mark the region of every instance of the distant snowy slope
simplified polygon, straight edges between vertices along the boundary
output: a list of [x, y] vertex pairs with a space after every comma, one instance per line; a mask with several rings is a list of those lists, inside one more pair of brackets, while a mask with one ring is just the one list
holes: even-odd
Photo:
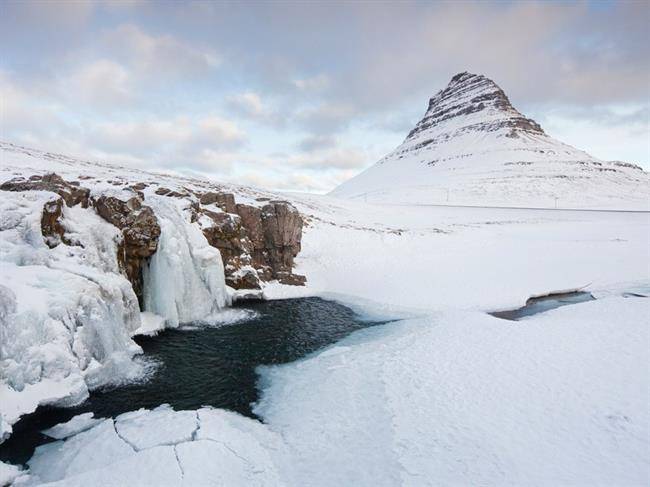
[[536, 122], [525, 117], [514, 108], [504, 92], [489, 78], [464, 72], [454, 76], [447, 87], [431, 98], [425, 116], [408, 135], [402, 144], [370, 168], [336, 188], [330, 195], [358, 199], [371, 202], [536, 207], [588, 208], [625, 209], [650, 209], [650, 179], [648, 174], [636, 165], [617, 161], [603, 161], [548, 136]]

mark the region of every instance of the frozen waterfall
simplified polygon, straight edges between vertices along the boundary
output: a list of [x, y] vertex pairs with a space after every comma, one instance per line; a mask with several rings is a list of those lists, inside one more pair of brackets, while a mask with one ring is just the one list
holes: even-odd
[[164, 317], [168, 327], [175, 327], [182, 323], [209, 319], [211, 315], [230, 303], [230, 299], [226, 289], [222, 259], [219, 250], [209, 245], [198, 225], [191, 222], [191, 216], [186, 201], [165, 197], [153, 197], [146, 200], [154, 210], [159, 221], [161, 233], [157, 250], [144, 270], [144, 304], [145, 310]]

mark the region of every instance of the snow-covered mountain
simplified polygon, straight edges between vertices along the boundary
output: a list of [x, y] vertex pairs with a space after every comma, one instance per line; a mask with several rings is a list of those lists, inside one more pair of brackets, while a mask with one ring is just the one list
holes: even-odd
[[539, 124], [518, 112], [498, 85], [484, 76], [464, 72], [454, 76], [447, 87], [430, 99], [427, 111], [401, 145], [370, 168], [336, 188], [331, 194], [338, 197], [353, 198], [374, 202], [495, 206], [632, 209], [647, 209], [650, 205], [650, 181], [648, 173], [633, 164], [617, 161], [603, 161], [548, 136]]

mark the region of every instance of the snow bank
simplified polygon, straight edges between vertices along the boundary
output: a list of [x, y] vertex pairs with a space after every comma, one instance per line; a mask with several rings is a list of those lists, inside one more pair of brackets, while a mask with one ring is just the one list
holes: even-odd
[[153, 207], [161, 227], [161, 234], [158, 248], [144, 272], [144, 301], [146, 310], [165, 317], [167, 326], [176, 327], [180, 324], [206, 319], [228, 304], [230, 299], [226, 289], [222, 259], [219, 250], [209, 245], [198, 224], [190, 222], [190, 216], [187, 211], [188, 201], [165, 197], [152, 197], [146, 200]]
[[465, 309], [487, 311], [516, 308], [524, 305], [530, 296], [571, 288], [601, 289], [615, 283], [650, 282], [650, 267], [639, 264], [650, 259], [650, 213], [633, 213], [410, 206], [369, 205], [316, 196], [301, 196], [292, 202], [308, 217], [309, 225], [304, 232], [302, 250], [296, 260], [296, 272], [308, 276], [306, 289], [269, 285], [264, 294], [271, 298], [311, 294], [337, 293], [400, 308], [410, 308], [414, 314], [443, 309]]
[[0, 312], [0, 410], [4, 437], [10, 432], [10, 426], [23, 414], [33, 411], [40, 404], [74, 405], [84, 400], [90, 389], [140, 374], [140, 367], [131, 358], [142, 350], [130, 339], [130, 334], [140, 326], [137, 300], [129, 283], [118, 271], [116, 259], [116, 243], [120, 237], [116, 229], [91, 212], [76, 208], [64, 208], [64, 221], [73, 246], [62, 245], [50, 250], [44, 243], [40, 228], [40, 215], [44, 203], [51, 200], [53, 194], [42, 192], [16, 193], [0, 192]]
[[474, 312], [450, 312], [367, 330], [308, 360], [263, 370], [268, 386], [256, 410], [272, 430], [280, 434], [295, 457], [286, 480], [292, 485], [646, 485], [650, 479], [649, 424], [650, 378], [647, 370], [650, 304], [643, 298], [612, 298], [557, 309], [516, 324]]

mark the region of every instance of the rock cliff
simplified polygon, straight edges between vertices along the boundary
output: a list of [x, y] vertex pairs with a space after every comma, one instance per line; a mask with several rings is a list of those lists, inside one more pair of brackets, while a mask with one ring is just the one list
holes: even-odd
[[120, 230], [123, 238], [117, 245], [117, 259], [121, 271], [129, 280], [142, 308], [143, 298], [143, 268], [158, 249], [161, 227], [153, 209], [146, 204], [146, 191], [150, 191], [155, 197], [184, 198], [191, 213], [191, 220], [198, 223], [209, 244], [220, 251], [224, 265], [226, 284], [235, 289], [261, 289], [262, 283], [274, 280], [291, 285], [305, 285], [305, 277], [293, 273], [294, 259], [300, 252], [303, 220], [296, 208], [287, 201], [271, 200], [259, 206], [246, 203], [237, 203], [234, 193], [222, 191], [179, 191], [140, 182], [131, 185], [124, 183], [124, 193], [116, 196], [99, 191], [91, 196], [91, 190], [81, 185], [81, 181], [69, 181], [54, 173], [14, 178], [0, 185], [0, 191], [47, 191], [58, 195], [44, 204], [41, 219], [42, 236], [51, 249], [61, 244], [68, 245], [74, 244], [66, 237], [64, 208], [78, 205], [94, 210], [100, 217]]

